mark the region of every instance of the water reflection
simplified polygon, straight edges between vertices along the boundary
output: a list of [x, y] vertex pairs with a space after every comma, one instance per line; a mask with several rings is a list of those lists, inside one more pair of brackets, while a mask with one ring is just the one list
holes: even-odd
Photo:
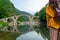
[[25, 34], [21, 35], [20, 36], [15, 39], [17, 40], [44, 40], [41, 35], [40, 35], [36, 32], [34, 31], [32, 31]]
[[21, 32], [25, 33], [29, 31], [30, 25], [20, 25], [19, 27], [18, 25], [18, 30]]

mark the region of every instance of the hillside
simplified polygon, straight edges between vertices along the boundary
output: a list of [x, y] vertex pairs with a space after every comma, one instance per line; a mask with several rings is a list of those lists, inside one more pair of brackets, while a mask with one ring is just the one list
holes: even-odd
[[33, 16], [27, 12], [16, 9], [16, 12], [19, 14], [23, 14], [30, 15]]
[[0, 0], [0, 18], [8, 17], [16, 15], [17, 13], [14, 6], [10, 1], [11, 0]]
[[22, 11], [21, 11], [15, 8], [14, 5], [9, 1], [11, 0], [0, 0], [0, 18], [3, 18], [12, 16], [20, 14], [25, 14], [32, 15], [26, 12]]

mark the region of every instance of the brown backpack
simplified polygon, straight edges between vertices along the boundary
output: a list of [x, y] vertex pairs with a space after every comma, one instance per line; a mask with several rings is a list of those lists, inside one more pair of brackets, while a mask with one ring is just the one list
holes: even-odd
[[60, 8], [56, 8], [56, 11], [54, 17], [55, 22], [60, 22]]

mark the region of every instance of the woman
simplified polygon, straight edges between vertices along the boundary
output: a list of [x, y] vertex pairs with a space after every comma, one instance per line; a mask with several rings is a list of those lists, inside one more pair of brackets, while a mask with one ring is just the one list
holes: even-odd
[[[57, 17], [56, 14], [60, 12], [60, 8], [59, 10], [60, 6], [59, 7], [60, 4], [58, 4], [59, 0], [49, 0], [49, 3], [46, 7], [46, 16], [47, 22], [47, 26], [50, 30], [50, 40], [59, 40], [60, 33], [59, 35], [60, 31], [59, 27], [60, 28], [59, 26], [60, 24], [60, 21], [59, 23], [57, 19], [59, 18], [55, 18]], [[57, 23], [56, 21], [57, 20]]]

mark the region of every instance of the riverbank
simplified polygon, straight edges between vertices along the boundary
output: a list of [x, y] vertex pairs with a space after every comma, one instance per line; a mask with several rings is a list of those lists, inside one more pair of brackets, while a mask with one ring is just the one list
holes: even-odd
[[4, 32], [0, 31], [0, 40], [16, 40], [16, 38], [21, 34], [17, 33], [7, 32]]

